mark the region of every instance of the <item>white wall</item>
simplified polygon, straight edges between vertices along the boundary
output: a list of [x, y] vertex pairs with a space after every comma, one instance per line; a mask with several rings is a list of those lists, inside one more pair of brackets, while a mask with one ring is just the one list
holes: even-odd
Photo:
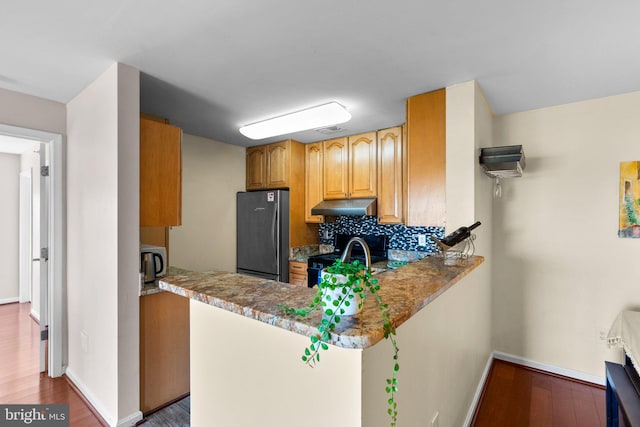
[[44, 131], [66, 135], [66, 108], [64, 104], [4, 89], [0, 89], [0, 123], [8, 125]]
[[123, 64], [114, 64], [106, 72], [68, 103], [67, 196], [67, 275], [69, 352], [67, 373], [111, 425], [124, 420], [134, 421], [139, 417], [138, 272], [139, 177], [139, 72]]
[[244, 191], [246, 179], [245, 172], [246, 165], [245, 148], [231, 145], [183, 133], [182, 150], [182, 226], [172, 228], [170, 232], [170, 261], [171, 265], [197, 271], [213, 270], [228, 271], [236, 271], [236, 192]]
[[[398, 393], [396, 399], [398, 406], [398, 426], [430, 426], [432, 417], [438, 412], [439, 426], [463, 426], [490, 354], [490, 317], [487, 309], [490, 295], [487, 277], [488, 265], [482, 264], [430, 303], [397, 329], [397, 342], [399, 349]], [[388, 396], [384, 389], [385, 379], [390, 377], [393, 359], [390, 342], [383, 341], [365, 350], [363, 358], [363, 427], [381, 427], [389, 425], [389, 418], [386, 413]]]
[[20, 155], [0, 153], [0, 198], [2, 205], [0, 212], [0, 304], [18, 301], [19, 293], [19, 189]]
[[495, 349], [539, 362], [596, 376], [604, 377], [604, 359], [617, 360], [620, 351], [609, 351], [599, 335], [607, 332], [619, 311], [631, 308], [640, 308], [640, 261], [640, 240], [617, 238], [619, 165], [621, 161], [640, 160], [640, 92], [639, 92], [497, 117], [495, 145], [523, 144], [528, 166], [522, 178], [505, 180], [502, 199], [494, 202], [494, 262], [493, 324]]
[[[0, 89], [0, 124], [26, 128], [61, 134], [66, 134], [66, 108], [65, 104], [60, 103], [4, 89]], [[34, 276], [34, 280], [40, 276]], [[34, 299], [39, 295], [33, 295]], [[34, 271], [39, 269], [34, 268]]]
[[[480, 148], [491, 145], [493, 134], [492, 114], [480, 87], [473, 81], [446, 87], [447, 154], [446, 198], [447, 204], [447, 233], [478, 220], [483, 224], [473, 232], [477, 236], [475, 254], [485, 256], [485, 262], [468, 277], [456, 285], [424, 310], [412, 325], [431, 325], [423, 328], [422, 338], [410, 344], [419, 348], [418, 353], [425, 353], [426, 376], [428, 384], [418, 386], [420, 395], [424, 395], [422, 412], [414, 412], [412, 422], [416, 425], [426, 425], [435, 411], [439, 412], [440, 425], [463, 425], [492, 350], [492, 293], [491, 275], [494, 264], [491, 256], [492, 240], [492, 214], [491, 181], [481, 173], [478, 161]], [[428, 419], [420, 419], [420, 415], [428, 414]]]
[[[308, 337], [203, 303], [190, 300], [191, 425], [195, 427], [282, 426], [305, 425], [309, 427], [342, 426], [360, 426], [361, 409], [362, 350], [333, 347], [322, 353], [321, 362], [312, 369], [299, 359], [309, 341]], [[329, 401], [326, 413], [318, 410], [318, 399], [333, 399], [334, 394], [336, 400]], [[377, 403], [384, 406], [386, 399]]]

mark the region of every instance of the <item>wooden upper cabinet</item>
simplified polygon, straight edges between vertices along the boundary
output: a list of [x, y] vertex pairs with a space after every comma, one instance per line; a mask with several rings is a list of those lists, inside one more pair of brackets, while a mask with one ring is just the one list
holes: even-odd
[[276, 189], [289, 188], [290, 184], [291, 144], [290, 140], [270, 144], [246, 148], [246, 188], [248, 191], [266, 189]]
[[378, 219], [380, 224], [399, 224], [403, 223], [403, 127], [396, 127], [378, 131], [377, 135], [378, 145], [378, 176], [377, 183], [378, 187], [377, 204]]
[[289, 243], [290, 247], [318, 244], [318, 230], [316, 225], [306, 222], [305, 171], [305, 145], [295, 140], [287, 140], [285, 141], [247, 148], [246, 153], [247, 166], [246, 171], [246, 191], [256, 190], [289, 189]]
[[318, 204], [323, 201], [323, 146], [322, 142], [305, 144], [305, 221], [308, 223], [323, 223], [325, 218], [321, 215], [311, 215], [311, 209]]
[[323, 196], [325, 200], [336, 199], [344, 199], [348, 198], [348, 145], [347, 138], [337, 138], [339, 139], [328, 140], [323, 142], [324, 159], [323, 178]]
[[246, 190], [257, 190], [267, 188], [267, 175], [266, 171], [267, 167], [267, 153], [266, 146], [247, 147], [246, 154]]
[[377, 167], [377, 140], [375, 131], [363, 134], [348, 137], [349, 181], [349, 198], [369, 198], [376, 197], [377, 190], [376, 185], [377, 177], [376, 173]]
[[290, 184], [289, 181], [290, 155], [290, 141], [282, 141], [284, 142], [273, 143], [266, 146], [266, 188], [272, 189], [279, 188], [288, 188]]
[[141, 117], [140, 122], [140, 225], [147, 227], [164, 227], [181, 225], [182, 177], [181, 146], [182, 132], [180, 128], [156, 120], [152, 120]]
[[406, 226], [444, 226], [446, 219], [446, 190], [445, 186], [446, 170], [446, 89], [442, 89], [412, 97], [407, 100], [407, 121], [406, 125], [407, 143], [406, 163], [407, 167], [406, 178], [406, 207], [407, 211]]

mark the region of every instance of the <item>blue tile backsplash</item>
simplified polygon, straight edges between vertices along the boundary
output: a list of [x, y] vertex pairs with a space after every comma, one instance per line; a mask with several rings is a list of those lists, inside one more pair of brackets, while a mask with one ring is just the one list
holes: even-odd
[[[389, 250], [418, 251], [430, 254], [438, 252], [436, 243], [428, 236], [432, 235], [441, 240], [444, 236], [444, 227], [410, 227], [403, 225], [386, 225], [378, 224], [377, 217], [371, 216], [337, 216], [335, 223], [327, 223], [319, 224], [319, 236], [320, 244], [324, 244], [333, 245], [335, 233], [352, 234], [381, 235], [385, 235], [389, 236]], [[425, 246], [418, 246], [418, 234], [425, 234], [427, 237]]]

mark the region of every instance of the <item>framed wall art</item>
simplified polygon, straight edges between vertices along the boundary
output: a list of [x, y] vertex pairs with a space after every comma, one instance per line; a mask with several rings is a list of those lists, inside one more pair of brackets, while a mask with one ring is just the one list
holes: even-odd
[[624, 238], [640, 238], [640, 161], [620, 162], [620, 185], [619, 218], [619, 225], [618, 236]]

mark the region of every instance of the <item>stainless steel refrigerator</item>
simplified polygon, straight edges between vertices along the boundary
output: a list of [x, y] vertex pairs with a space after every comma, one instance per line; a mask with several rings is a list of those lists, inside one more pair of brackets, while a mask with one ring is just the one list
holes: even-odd
[[288, 282], [289, 234], [289, 192], [285, 190], [268, 190], [264, 191], [237, 192], [237, 272], [250, 275], [284, 282]]

